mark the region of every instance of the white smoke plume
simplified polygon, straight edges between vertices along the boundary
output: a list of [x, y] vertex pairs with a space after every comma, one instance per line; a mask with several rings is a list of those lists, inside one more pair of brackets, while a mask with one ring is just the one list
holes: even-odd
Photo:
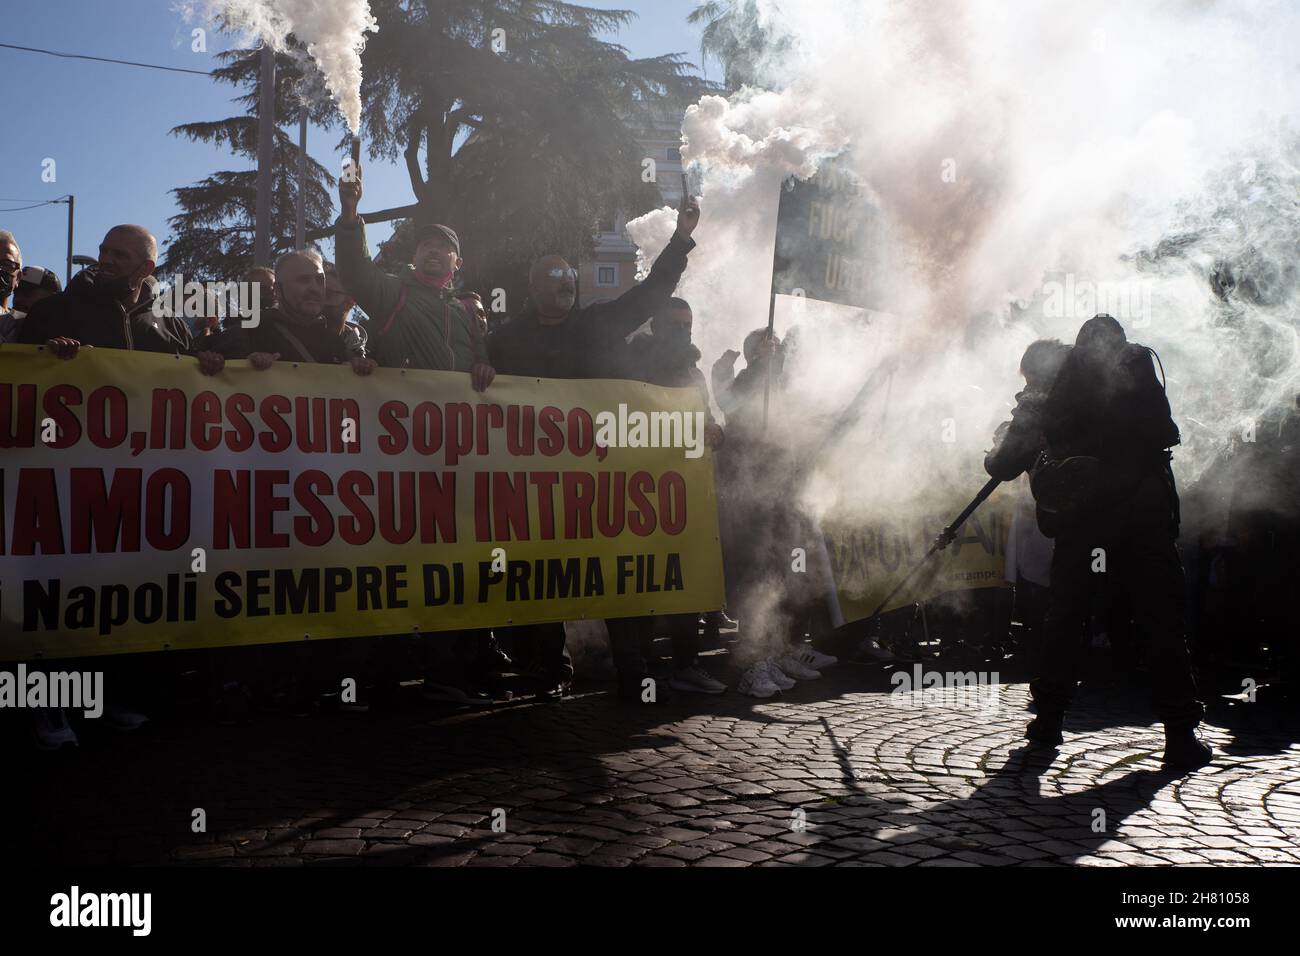
[[[830, 423], [887, 354], [902, 359], [892, 380], [871, 395], [833, 453], [821, 456], [806, 495], [813, 514], [844, 508], [929, 520], [931, 510], [963, 503], [983, 484], [982, 455], [1021, 382], [1016, 371], [1025, 345], [1042, 336], [1070, 341], [1093, 312], [1112, 311], [1135, 340], [1159, 351], [1184, 443], [1175, 450], [1175, 471], [1185, 487], [1203, 475], [1243, 423], [1268, 418], [1300, 392], [1300, 346], [1297, 339], [1300, 142], [1288, 122], [1300, 103], [1300, 73], [1294, 66], [1300, 8], [1273, 0], [1082, 0], [1045, 4], [1024, 0], [970, 0], [959, 5], [912, 0], [756, 0], [761, 21], [786, 42], [760, 63], [759, 88], [701, 100], [683, 122], [683, 156], [700, 172], [702, 217], [680, 294], [692, 302], [703, 367], [766, 322], [778, 185], [850, 143], [855, 167], [882, 209], [887, 263], [876, 282], [888, 290], [889, 314], [865, 317], [846, 308], [779, 300], [777, 333], [800, 326], [799, 354], [788, 363], [788, 385], [774, 403], [774, 426], [802, 444]], [[670, 237], [676, 214], [663, 208], [628, 224], [647, 262]], [[1129, 296], [1118, 305], [1088, 298], [1093, 288]]]
[[[704, 308], [695, 333], [698, 346], [709, 363], [726, 348], [736, 347], [747, 331], [766, 322], [777, 193], [787, 176], [806, 178], [814, 174], [820, 161], [839, 152], [848, 142], [829, 112], [817, 112], [816, 104], [782, 93], [746, 88], [728, 99], [709, 95], [687, 109], [683, 124], [683, 163], [694, 163], [704, 174], [703, 218], [697, 236], [704, 245], [693, 254], [682, 288]], [[676, 225], [676, 210], [665, 207], [628, 222], [628, 235], [637, 246], [643, 274], [671, 237]], [[714, 303], [728, 303], [724, 312], [709, 307]]]
[[287, 37], [292, 34], [306, 46], [307, 53], [353, 134], [359, 130], [361, 108], [360, 91], [362, 72], [360, 55], [365, 45], [367, 32], [378, 32], [377, 20], [371, 15], [368, 0], [189, 0], [180, 6], [190, 17], [197, 14], [209, 19], [219, 15], [233, 28], [263, 41], [279, 52], [285, 50]]

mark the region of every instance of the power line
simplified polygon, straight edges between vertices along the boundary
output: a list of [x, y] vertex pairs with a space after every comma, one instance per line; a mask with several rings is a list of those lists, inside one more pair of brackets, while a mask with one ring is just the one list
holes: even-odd
[[0, 47], [49, 55], [62, 58], [70, 58], [134, 66], [174, 72], [186, 73], [209, 76], [213, 74], [209, 71], [205, 71], [152, 64], [86, 55], [66, 53], [43, 49], [0, 43]]
[[65, 204], [70, 202], [70, 194], [52, 199], [43, 201], [32, 199], [4, 198], [0, 198], [0, 202], [10, 202], [31, 203], [29, 205], [4, 209], [0, 209], [0, 212], [9, 212], [22, 211], [40, 207], [51, 204]]
[[0, 213], [6, 213], [29, 210], [46, 205], [66, 202], [65, 198], [40, 202], [30, 205], [18, 207], [0, 209]]

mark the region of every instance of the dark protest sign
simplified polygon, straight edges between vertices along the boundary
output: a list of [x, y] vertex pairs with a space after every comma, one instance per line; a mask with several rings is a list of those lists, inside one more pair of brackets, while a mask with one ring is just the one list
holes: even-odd
[[865, 187], [851, 171], [849, 159], [843, 154], [822, 163], [816, 175], [808, 180], [789, 179], [783, 184], [778, 212], [772, 292], [861, 307], [877, 308], [878, 283], [877, 279], [879, 214]]

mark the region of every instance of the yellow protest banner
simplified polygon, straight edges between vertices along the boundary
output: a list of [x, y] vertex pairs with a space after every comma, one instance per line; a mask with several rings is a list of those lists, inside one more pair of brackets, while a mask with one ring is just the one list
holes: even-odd
[[[954, 495], [951, 510], [932, 513], [919, 523], [884, 519], [873, 522], [830, 516], [821, 523], [828, 549], [838, 605], [845, 623], [867, 618], [926, 553], [941, 530], [967, 503]], [[1012, 497], [1003, 485], [966, 521], [951, 545], [932, 556], [884, 608], [885, 612], [933, 598], [948, 592], [990, 587], [1005, 587], [1006, 544], [1011, 515]]]
[[631, 382], [498, 378], [484, 394], [472, 391], [467, 374], [389, 370], [359, 377], [348, 367], [279, 362], [267, 373], [233, 361], [217, 376], [200, 375], [194, 359], [98, 349], [63, 362], [34, 347], [6, 345], [0, 359], [0, 661], [423, 632], [578, 619], [701, 611], [721, 607], [723, 591], [711, 455], [703, 446], [703, 409], [695, 389], [668, 389]]

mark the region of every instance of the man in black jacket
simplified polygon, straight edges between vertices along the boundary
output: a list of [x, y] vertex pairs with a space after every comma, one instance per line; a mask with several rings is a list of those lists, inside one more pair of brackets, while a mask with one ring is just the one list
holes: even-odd
[[1176, 547], [1180, 510], [1167, 449], [1179, 443], [1179, 433], [1148, 349], [1128, 342], [1122, 326], [1109, 315], [1098, 315], [1084, 324], [1043, 407], [1043, 429], [1051, 462], [1071, 460], [1085, 480], [1062, 482], [1073, 494], [1052, 501], [1051, 485], [1036, 473], [1033, 490], [1041, 512], [1054, 513], [1055, 544], [1043, 658], [1030, 688], [1039, 714], [1026, 731], [1031, 742], [1054, 746], [1062, 742], [1062, 721], [1076, 691], [1080, 653], [1094, 591], [1106, 580], [1131, 598], [1133, 618], [1144, 642], [1151, 676], [1154, 708], [1166, 727], [1165, 766], [1185, 771], [1208, 763], [1212, 752], [1194, 733], [1202, 714], [1186, 639], [1185, 578]]
[[[703, 373], [696, 367], [701, 353], [692, 343], [693, 312], [688, 302], [674, 296], [652, 319], [650, 333], [636, 335], [628, 342], [624, 355], [625, 374], [627, 378], [669, 388], [695, 388], [700, 394], [705, 416], [704, 443], [714, 449], [723, 443], [723, 432], [712, 416], [708, 389]], [[656, 623], [661, 620], [672, 642], [674, 671], [668, 683], [673, 690], [691, 693], [723, 693], [727, 687], [699, 665], [699, 613], [678, 614], [630, 619], [618, 626], [639, 629], [642, 656], [644, 657], [655, 632]]]
[[[247, 327], [237, 318], [228, 319], [226, 329], [204, 342], [204, 350], [231, 359], [248, 359], [255, 368], [266, 369], [277, 359], [318, 364], [350, 364], [356, 374], [368, 375], [377, 365], [369, 359], [357, 330], [345, 322], [340, 330], [322, 314], [326, 307], [326, 281], [321, 255], [311, 250], [302, 250], [283, 255], [276, 264], [276, 284], [279, 307], [261, 310], [255, 325]], [[207, 354], [201, 354], [202, 369], [211, 374], [222, 367]]]
[[1043, 448], [1043, 411], [1050, 391], [1071, 348], [1056, 340], [1037, 340], [1027, 348], [1020, 363], [1020, 371], [1027, 386], [1016, 395], [1011, 419], [1001, 424], [995, 432], [993, 448], [986, 454], [984, 465], [988, 474], [1005, 482], [1012, 481], [1031, 469]]
[[529, 279], [530, 301], [524, 311], [489, 336], [489, 356], [498, 374], [574, 379], [618, 376], [626, 339], [669, 300], [684, 270], [694, 242], [690, 237], [699, 218], [699, 208], [692, 202], [679, 212], [677, 231], [654, 264], [645, 280], [613, 301], [596, 303], [583, 307], [576, 306], [576, 271], [559, 255], [544, 256], [533, 263]]
[[[100, 244], [97, 266], [87, 268], [70, 279], [66, 291], [37, 301], [19, 327], [16, 341], [23, 344], [43, 344], [59, 358], [73, 359], [82, 346], [173, 354], [187, 350], [188, 341], [175, 337], [152, 311], [159, 285], [152, 275], [157, 255], [156, 239], [139, 225], [121, 225], [111, 228]], [[108, 679], [126, 701], [139, 696], [145, 675], [139, 663], [124, 659], [111, 664]], [[112, 725], [124, 730], [137, 729], [149, 718], [114, 702], [104, 708]]]
[[[1023, 354], [1019, 370], [1025, 381], [1025, 388], [1015, 395], [1015, 402], [1010, 419], [1000, 424], [995, 432], [992, 449], [985, 454], [984, 467], [989, 475], [1004, 482], [1014, 481], [1026, 472], [1031, 473], [1046, 446], [1043, 416], [1048, 396], [1071, 348], [1055, 339], [1042, 339], [1032, 343]], [[1032, 544], [1046, 549], [1050, 535], [1042, 532], [1050, 526], [1050, 519], [1040, 511], [1035, 514], [1037, 529], [1019, 525], [1029, 517], [1017, 506], [1011, 533], [1017, 536], [1016, 548], [1018, 557], [1030, 565], [1028, 574], [1022, 576], [1018, 561], [1015, 584], [1017, 605], [1028, 636], [1027, 649], [1031, 671], [1037, 672], [1044, 642], [1043, 627], [1048, 597], [1048, 587], [1041, 583], [1048, 551], [1037, 551]], [[1036, 563], [1031, 556], [1036, 553], [1040, 556]]]
[[[315, 364], [348, 364], [357, 375], [369, 375], [377, 365], [368, 357], [356, 328], [348, 323], [335, 324], [346, 312], [328, 318], [322, 313], [329, 312], [324, 260], [315, 250], [300, 250], [280, 256], [275, 269], [276, 307], [261, 308], [246, 327], [240, 316], [227, 317], [225, 330], [200, 340], [199, 367], [204, 374], [218, 374], [227, 359], [247, 359], [255, 369], [270, 370], [277, 360]], [[267, 647], [256, 651], [252, 659], [241, 649], [232, 649], [214, 661], [219, 711], [238, 713], [247, 708], [247, 693], [237, 675], [255, 672], [285, 693], [292, 713], [307, 714], [313, 695], [342, 673], [364, 674], [370, 671], [375, 648], [358, 641], [329, 642], [323, 647], [289, 644]], [[368, 708], [364, 679], [354, 706]]]
[[708, 387], [703, 374], [697, 366], [701, 352], [692, 344], [693, 312], [689, 303], [679, 297], [671, 297], [664, 308], [652, 318], [649, 332], [637, 335], [630, 339], [624, 352], [624, 376], [631, 379], [672, 388], [693, 387], [700, 393], [706, 417], [706, 437], [711, 445], [721, 443], [722, 434], [711, 413]]
[[152, 277], [158, 250], [155, 238], [139, 225], [121, 225], [111, 228], [100, 245], [97, 265], [84, 270], [70, 279], [66, 291], [38, 302], [22, 324], [17, 341], [28, 344], [45, 344], [60, 358], [72, 358], [82, 345], [173, 354], [189, 350], [188, 340], [155, 316], [153, 306], [158, 284]]
[[[699, 206], [692, 197], [686, 196], [678, 212], [677, 229], [644, 281], [612, 301], [580, 307], [576, 303], [577, 273], [560, 255], [543, 256], [532, 265], [529, 278], [530, 301], [523, 312], [491, 334], [488, 339], [489, 361], [498, 374], [571, 379], [619, 377], [624, 374], [627, 337], [666, 305], [687, 265], [687, 255], [695, 245], [691, 235], [699, 221]], [[562, 693], [573, 674], [562, 623], [513, 628], [504, 638], [511, 658], [533, 654], [537, 669]], [[647, 666], [640, 652], [640, 630], [637, 617], [607, 620], [611, 649], [618, 674], [620, 696], [628, 700], [640, 700]], [[667, 698], [667, 688], [657, 689], [655, 703]]]

